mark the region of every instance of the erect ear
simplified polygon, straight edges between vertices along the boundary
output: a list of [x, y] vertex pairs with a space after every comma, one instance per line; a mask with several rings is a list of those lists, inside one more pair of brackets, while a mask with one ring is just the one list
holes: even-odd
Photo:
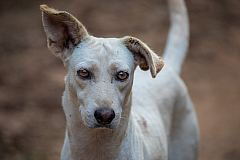
[[130, 37], [129, 36], [122, 38], [122, 41], [125, 46], [133, 53], [135, 62], [139, 65], [141, 69], [147, 71], [150, 67], [150, 71], [153, 78], [157, 77], [156, 76], [160, 71], [164, 65], [164, 60], [163, 62], [162, 58], [157, 55], [144, 43], [138, 39], [134, 37]]
[[67, 12], [63, 11], [58, 11], [54, 9], [49, 8], [47, 5], [41, 5], [40, 8], [42, 11], [42, 19], [44, 28], [47, 35], [48, 47], [51, 52], [56, 56], [62, 59], [63, 61], [69, 57], [72, 53], [72, 52], [76, 45], [88, 37], [88, 34], [84, 26], [73, 16]]

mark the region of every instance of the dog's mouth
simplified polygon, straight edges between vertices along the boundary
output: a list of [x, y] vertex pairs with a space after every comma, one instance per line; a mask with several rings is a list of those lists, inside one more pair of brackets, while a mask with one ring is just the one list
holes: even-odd
[[93, 128], [96, 129], [114, 129], [116, 128], [112, 126], [114, 125], [108, 124], [95, 124]]
[[116, 129], [118, 127], [118, 123], [114, 122], [109, 124], [99, 124], [95, 122], [96, 123], [88, 124], [85, 123], [85, 126], [89, 127], [87, 128], [96, 129], [111, 129], [109, 130]]

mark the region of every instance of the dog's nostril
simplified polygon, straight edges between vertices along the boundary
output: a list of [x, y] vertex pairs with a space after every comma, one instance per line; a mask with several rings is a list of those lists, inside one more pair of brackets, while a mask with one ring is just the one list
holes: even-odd
[[114, 119], [110, 117], [109, 119], [108, 117], [108, 122], [110, 122]]
[[97, 119], [98, 123], [99, 122], [103, 121], [103, 119], [104, 118], [100, 117], [98, 118]]
[[110, 122], [115, 118], [115, 113], [113, 112], [108, 119], [109, 123]]
[[111, 109], [106, 109], [102, 108], [97, 110], [96, 110], [94, 114], [95, 119], [96, 119], [99, 124], [110, 124], [115, 117], [115, 112]]

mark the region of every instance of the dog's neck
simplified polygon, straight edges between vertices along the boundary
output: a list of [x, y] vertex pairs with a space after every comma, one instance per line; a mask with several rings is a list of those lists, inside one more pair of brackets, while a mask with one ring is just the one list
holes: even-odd
[[[130, 92], [128, 96], [126, 96], [124, 103], [122, 107], [123, 108], [121, 120], [118, 127], [115, 129], [91, 129], [85, 126], [83, 123], [79, 109], [78, 110], [77, 100], [72, 92], [68, 89], [68, 85], [66, 85], [66, 89], [63, 96], [63, 106], [67, 121], [67, 131], [71, 156], [74, 159], [79, 159], [76, 157], [86, 157], [86, 159], [112, 159], [117, 157], [124, 142], [128, 141], [130, 132], [131, 132], [132, 118], [130, 115], [132, 102], [132, 93]], [[128, 133], [128, 135], [125, 134]]]

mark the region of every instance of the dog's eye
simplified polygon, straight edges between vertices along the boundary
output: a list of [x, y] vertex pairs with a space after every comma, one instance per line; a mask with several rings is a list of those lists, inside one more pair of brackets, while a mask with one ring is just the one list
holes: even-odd
[[80, 69], [82, 70], [77, 71], [78, 76], [82, 78], [90, 78], [90, 76], [89, 72], [85, 69]]
[[129, 75], [128, 74], [127, 72], [121, 71], [120, 71], [117, 76], [118, 81], [119, 80], [123, 80], [127, 79]]

